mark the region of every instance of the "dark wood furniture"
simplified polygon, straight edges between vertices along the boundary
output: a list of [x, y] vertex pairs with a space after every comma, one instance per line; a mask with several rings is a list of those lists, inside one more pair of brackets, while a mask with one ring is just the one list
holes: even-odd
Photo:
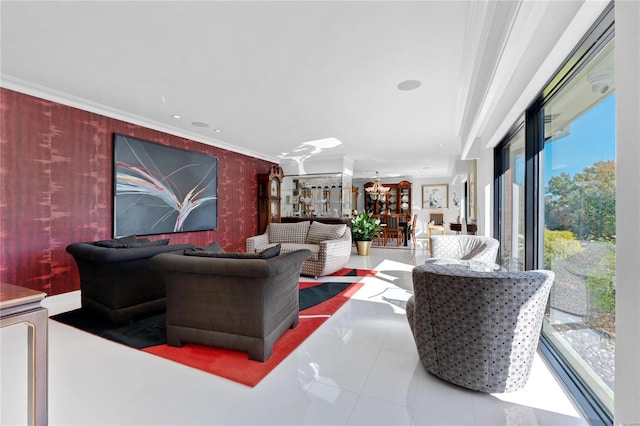
[[383, 186], [390, 188], [386, 196], [381, 199], [372, 199], [370, 195], [366, 192], [366, 188], [372, 187], [375, 182], [367, 182], [364, 186], [365, 190], [364, 195], [365, 210], [374, 214], [399, 214], [403, 215], [405, 220], [409, 221], [411, 218], [411, 191], [412, 183], [408, 181], [402, 181], [398, 183], [383, 183]]
[[[410, 224], [407, 223], [407, 226], [405, 230], [405, 234], [408, 236], [410, 232], [413, 247], [415, 250], [417, 247], [416, 233], [417, 219], [418, 215], [414, 213], [412, 220]], [[405, 238], [405, 247], [407, 244], [407, 238]]]
[[258, 209], [259, 233], [262, 234], [270, 223], [276, 222], [280, 222], [281, 198], [281, 186], [284, 175], [282, 168], [273, 164], [267, 174], [258, 174]]
[[[450, 230], [455, 231], [458, 235], [462, 230], [462, 224], [460, 223], [450, 223], [449, 226], [450, 226]], [[467, 224], [467, 233], [473, 235], [475, 235], [477, 231], [477, 226], [474, 224]]]

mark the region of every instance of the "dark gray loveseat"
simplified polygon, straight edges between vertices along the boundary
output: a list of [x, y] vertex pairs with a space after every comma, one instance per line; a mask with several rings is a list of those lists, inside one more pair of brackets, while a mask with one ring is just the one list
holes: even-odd
[[299, 304], [299, 279], [303, 262], [312, 254], [309, 250], [300, 250], [262, 259], [260, 254], [238, 253], [194, 253], [189, 251], [160, 254], [151, 259], [151, 267], [159, 271], [167, 290], [167, 345], [180, 347], [185, 343], [194, 343], [248, 352], [249, 359], [263, 361], [271, 356], [274, 343], [289, 328], [293, 328], [298, 324]]
[[81, 242], [70, 244], [66, 249], [74, 258], [79, 269], [82, 307], [118, 326], [130, 323], [133, 319], [164, 311], [165, 307], [165, 285], [160, 281], [158, 271], [149, 269], [149, 259], [159, 253], [194, 248], [192, 244], [169, 245], [167, 240], [155, 241], [126, 237], [121, 239], [96, 242]]

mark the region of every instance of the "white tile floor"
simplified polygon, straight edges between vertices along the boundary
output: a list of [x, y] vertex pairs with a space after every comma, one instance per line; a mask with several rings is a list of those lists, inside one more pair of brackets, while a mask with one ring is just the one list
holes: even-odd
[[[376, 277], [362, 279], [366, 284], [356, 295], [258, 385], [252, 388], [98, 338], [50, 320], [49, 332], [49, 420], [52, 425], [140, 425], [145, 424], [196, 425], [484, 425], [587, 425], [539, 357], [535, 361], [529, 383], [523, 390], [509, 394], [483, 394], [466, 390], [444, 382], [425, 372], [419, 361], [403, 308], [411, 287], [410, 272], [414, 264], [422, 264], [426, 256], [423, 249], [411, 250], [373, 248], [370, 257], [353, 256], [348, 266], [380, 270]], [[22, 424], [26, 386], [22, 385], [25, 368], [20, 332], [3, 328], [0, 338], [2, 359], [2, 401], [1, 424]], [[79, 293], [75, 292], [45, 299], [52, 315], [79, 306]]]

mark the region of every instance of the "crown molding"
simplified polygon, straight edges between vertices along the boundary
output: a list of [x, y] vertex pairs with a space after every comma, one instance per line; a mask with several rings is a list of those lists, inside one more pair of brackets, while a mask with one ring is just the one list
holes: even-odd
[[10, 90], [61, 104], [147, 128], [212, 146], [274, 163], [281, 162], [278, 158], [269, 156], [215, 139], [181, 129], [118, 109], [69, 94], [4, 74], [0, 74], [0, 86]]
[[[483, 121], [492, 110], [490, 103], [495, 97], [495, 85], [497, 81], [496, 76], [505, 58], [505, 52], [512, 36], [520, 14], [523, 9], [528, 9], [522, 7], [523, 2], [521, 0], [510, 2], [492, 2], [492, 7], [486, 6], [485, 15], [482, 20], [482, 44], [478, 46], [479, 54], [472, 72], [468, 99], [465, 106], [465, 111], [459, 133], [462, 143], [461, 158], [468, 157], [473, 143], [478, 140], [479, 130], [484, 125]], [[535, 32], [535, 26], [528, 31]]]
[[461, 67], [461, 79], [460, 79], [456, 105], [456, 115], [454, 123], [456, 134], [461, 135], [463, 131], [463, 123], [468, 119], [468, 115], [471, 108], [471, 101], [473, 93], [472, 88], [476, 87], [482, 57], [481, 53], [485, 52], [490, 28], [490, 20], [486, 18], [493, 15], [496, 6], [494, 2], [485, 0], [479, 1], [471, 2], [468, 12]]

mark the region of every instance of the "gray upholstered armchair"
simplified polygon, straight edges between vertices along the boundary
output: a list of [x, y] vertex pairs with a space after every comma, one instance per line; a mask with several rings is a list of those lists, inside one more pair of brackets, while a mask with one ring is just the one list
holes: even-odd
[[299, 279], [303, 262], [312, 254], [309, 250], [298, 250], [273, 257], [261, 258], [260, 254], [238, 253], [184, 252], [164, 253], [151, 258], [150, 266], [159, 272], [162, 282], [166, 285], [167, 301], [167, 345], [180, 347], [185, 343], [194, 343], [248, 352], [249, 359], [263, 361], [271, 356], [274, 343], [287, 329], [297, 326], [299, 317]]
[[490, 237], [471, 235], [435, 235], [430, 237], [430, 253], [432, 258], [443, 258], [480, 261], [489, 264], [495, 264], [499, 248], [499, 241]]
[[134, 236], [111, 240], [106, 240], [95, 242], [79, 242], [68, 245], [66, 251], [72, 255], [77, 265], [80, 279], [82, 308], [102, 317], [118, 327], [128, 324], [133, 320], [154, 314], [165, 310], [165, 287], [160, 281], [157, 271], [150, 270], [148, 263], [154, 255], [166, 252], [194, 248], [192, 244], [169, 245], [167, 240], [150, 241], [145, 238], [139, 239]]
[[425, 263], [412, 269], [414, 294], [407, 303], [406, 315], [413, 333], [420, 359], [426, 370], [444, 380], [466, 388], [483, 392], [510, 392], [522, 388], [527, 382], [539, 339], [545, 308], [554, 277], [554, 272], [541, 270], [520, 272], [480, 272]]

